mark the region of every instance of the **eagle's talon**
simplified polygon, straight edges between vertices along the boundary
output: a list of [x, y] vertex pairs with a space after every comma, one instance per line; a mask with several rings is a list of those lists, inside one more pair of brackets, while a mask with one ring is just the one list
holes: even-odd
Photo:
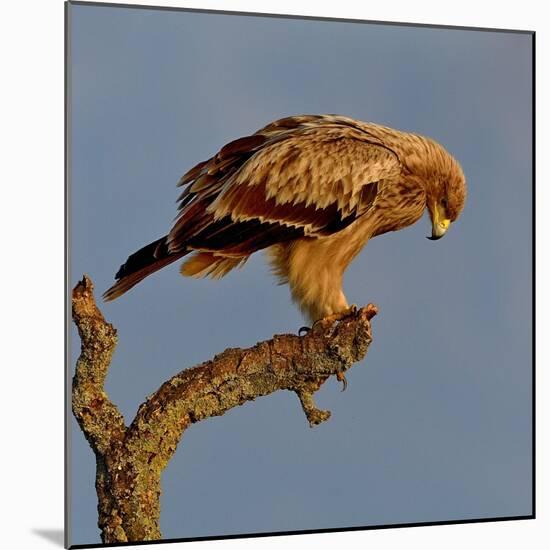
[[337, 380], [343, 383], [342, 390], [340, 391], [345, 391], [347, 388], [348, 383], [344, 373], [342, 372], [338, 372], [336, 375]]
[[298, 335], [301, 336], [308, 334], [311, 331], [312, 327], [311, 328], [307, 326], [301, 326], [298, 331]]
[[323, 330], [327, 329], [342, 319], [343, 315], [342, 313], [334, 313], [322, 318], [315, 321], [312, 326], [312, 330]]

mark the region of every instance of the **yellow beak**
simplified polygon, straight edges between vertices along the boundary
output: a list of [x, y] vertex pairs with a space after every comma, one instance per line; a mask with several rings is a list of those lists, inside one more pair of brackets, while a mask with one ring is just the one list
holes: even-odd
[[451, 223], [450, 219], [444, 217], [440, 207], [438, 205], [434, 210], [432, 224], [432, 234], [430, 237], [426, 237], [430, 240], [437, 240], [444, 236], [449, 227]]

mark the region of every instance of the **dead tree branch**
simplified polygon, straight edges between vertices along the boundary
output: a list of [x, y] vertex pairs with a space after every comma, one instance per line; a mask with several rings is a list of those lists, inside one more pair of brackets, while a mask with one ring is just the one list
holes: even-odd
[[372, 340], [370, 319], [378, 312], [373, 304], [338, 319], [329, 319], [319, 322], [305, 336], [279, 335], [247, 349], [231, 348], [204, 363], [176, 374], [142, 404], [130, 426], [126, 427], [122, 416], [105, 392], [104, 383], [117, 341], [116, 330], [104, 318], [94, 301], [92, 280], [85, 276], [73, 289], [72, 304], [73, 319], [81, 337], [81, 351], [73, 381], [72, 405], [74, 414], [97, 459], [96, 485], [98, 499], [99, 525], [104, 543], [155, 540], [162, 538], [159, 527], [160, 508], [161, 474], [174, 453], [183, 433], [188, 426], [203, 419], [224, 414], [229, 409], [278, 390], [289, 390], [296, 393], [311, 427], [330, 418], [330, 412], [317, 409], [312, 396], [331, 375], [341, 377], [355, 363], [364, 357]]

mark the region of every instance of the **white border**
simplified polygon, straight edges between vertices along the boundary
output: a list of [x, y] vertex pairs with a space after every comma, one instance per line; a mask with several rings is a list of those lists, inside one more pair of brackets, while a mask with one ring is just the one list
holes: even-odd
[[[3, 143], [1, 188], [2, 282], [2, 400], [3, 422], [2, 485], [3, 527], [1, 536], [3, 548], [47, 548], [56, 546], [34, 530], [61, 530], [63, 523], [63, 128], [63, 0], [13, 0], [2, 5], [0, 48], [2, 53], [1, 120]], [[451, 549], [494, 547], [501, 549], [542, 548], [544, 539], [550, 540], [549, 485], [544, 465], [548, 460], [548, 378], [544, 366], [550, 364], [544, 337], [539, 337], [537, 386], [538, 424], [538, 487], [537, 520], [340, 533], [193, 543], [185, 543], [186, 549], [246, 549], [343, 547], [353, 549], [367, 546], [378, 549], [394, 548]], [[427, 0], [374, 2], [309, 0], [135, 1], [130, 3], [287, 14], [537, 30], [537, 98], [549, 97], [548, 22], [541, 0], [503, 1], [462, 0], [454, 3]], [[550, 126], [547, 107], [541, 100], [537, 112], [537, 141], [538, 281], [550, 280], [547, 265], [548, 255], [543, 250], [547, 229], [543, 210], [549, 203], [549, 171], [544, 152], [550, 151], [546, 128]], [[547, 334], [548, 293], [538, 284], [538, 334]], [[185, 546], [172, 543], [170, 549]]]

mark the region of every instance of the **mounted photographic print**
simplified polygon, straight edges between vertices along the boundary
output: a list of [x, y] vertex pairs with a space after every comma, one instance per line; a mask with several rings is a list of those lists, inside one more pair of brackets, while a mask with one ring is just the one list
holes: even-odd
[[286, 534], [534, 517], [533, 208], [533, 80], [534, 33], [527, 32], [72, 2], [66, 4], [67, 54], [67, 362], [66, 529], [68, 546]]

